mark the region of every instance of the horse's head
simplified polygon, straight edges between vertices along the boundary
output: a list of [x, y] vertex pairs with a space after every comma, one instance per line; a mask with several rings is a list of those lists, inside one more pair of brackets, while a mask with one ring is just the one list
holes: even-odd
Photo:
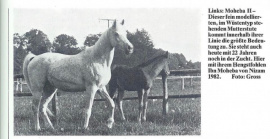
[[133, 53], [133, 46], [129, 41], [127, 38], [127, 32], [124, 27], [123, 24], [124, 26], [124, 21], [123, 19], [121, 23], [119, 23], [115, 20], [111, 28], [110, 29], [109, 34], [110, 38], [110, 42], [113, 47], [118, 47], [118, 46], [122, 48], [124, 48], [124, 50], [126, 54], [130, 54]]
[[169, 66], [168, 65], [168, 61], [169, 55], [168, 50], [163, 56], [165, 57], [164, 61], [165, 59], [164, 64], [164, 66], [162, 72], [163, 72], [167, 75], [171, 74], [170, 73]]

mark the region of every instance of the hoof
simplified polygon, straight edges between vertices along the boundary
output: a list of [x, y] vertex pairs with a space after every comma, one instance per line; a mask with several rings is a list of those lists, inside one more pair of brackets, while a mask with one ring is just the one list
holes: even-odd
[[113, 126], [114, 121], [110, 119], [107, 121], [107, 126], [108, 128], [112, 128]]
[[41, 131], [41, 128], [39, 127], [35, 127], [34, 130], [37, 131]]
[[109, 123], [107, 123], [107, 127], [111, 129], [113, 126], [113, 122]]
[[142, 122], [146, 122], [146, 118], [142, 118]]
[[123, 118], [120, 120], [125, 121], [126, 121], [126, 118]]
[[[59, 131], [57, 129], [50, 129], [49, 131], [53, 133], [57, 133]], [[65, 131], [63, 130], [64, 131], [60, 130], [61, 132]]]
[[63, 132], [64, 132], [64, 128], [60, 128], [60, 131]]
[[56, 132], [57, 132], [57, 129], [53, 128], [47, 128], [49, 127], [45, 128], [42, 128], [41, 131]]
[[42, 131], [40, 127], [39, 129], [35, 129], [35, 131], [39, 132]]
[[141, 124], [141, 118], [138, 118], [138, 123]]
[[84, 133], [90, 130], [88, 127], [87, 128], [83, 128], [82, 131]]

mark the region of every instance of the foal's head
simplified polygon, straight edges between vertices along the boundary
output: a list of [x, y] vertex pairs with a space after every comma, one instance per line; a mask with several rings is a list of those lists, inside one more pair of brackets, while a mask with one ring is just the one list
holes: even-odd
[[123, 24], [124, 26], [124, 21], [123, 19], [121, 23], [119, 23], [115, 20], [109, 32], [110, 40], [112, 47], [118, 47], [118, 46], [122, 48], [124, 48], [124, 50], [126, 54], [130, 54], [133, 53], [133, 46], [129, 41], [127, 38], [127, 32], [124, 27]]
[[167, 75], [171, 74], [170, 73], [169, 66], [168, 65], [168, 61], [169, 55], [168, 50], [163, 56], [165, 57], [164, 62], [163, 68], [162, 71], [163, 72]]
[[169, 53], [167, 51], [166, 53], [158, 56], [152, 59], [148, 60], [148, 61], [137, 66], [136, 67], [140, 68], [149, 69], [148, 71], [153, 75], [155, 75], [152, 77], [156, 77], [160, 72], [162, 72], [168, 75], [170, 74], [170, 72], [168, 64]]
[[167, 59], [169, 58], [169, 52], [167, 51], [165, 55], [166, 59], [163, 70], [162, 71], [162, 72], [166, 72], [164, 73], [168, 75], [170, 74], [170, 71], [168, 61]]

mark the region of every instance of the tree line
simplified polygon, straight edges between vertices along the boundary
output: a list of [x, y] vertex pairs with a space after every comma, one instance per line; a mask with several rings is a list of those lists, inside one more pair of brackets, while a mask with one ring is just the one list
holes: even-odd
[[[24, 58], [30, 50], [33, 54], [37, 55], [48, 52], [52, 52], [71, 55], [77, 54], [84, 50], [86, 47], [90, 47], [94, 45], [101, 35], [101, 33], [97, 34], [89, 34], [86, 38], [84, 42], [84, 46], [78, 46], [77, 40], [72, 36], [65, 34], [61, 34], [54, 38], [53, 42], [51, 43], [46, 34], [40, 30], [36, 29], [33, 29], [28, 32], [22, 35], [15, 33], [13, 35], [14, 59], [14, 74], [22, 74], [22, 67]], [[135, 66], [140, 64], [165, 52], [163, 50], [154, 48], [154, 44], [149, 33], [145, 29], [138, 30], [138, 29], [134, 32], [127, 32], [127, 37], [134, 46], [134, 53], [127, 57], [121, 49], [117, 47], [115, 50], [115, 54], [114, 57], [113, 64]], [[183, 54], [174, 53], [170, 53], [169, 60], [169, 66], [170, 70], [185, 69], [201, 69], [201, 63], [197, 62], [193, 63], [190, 59], [188, 62]]]

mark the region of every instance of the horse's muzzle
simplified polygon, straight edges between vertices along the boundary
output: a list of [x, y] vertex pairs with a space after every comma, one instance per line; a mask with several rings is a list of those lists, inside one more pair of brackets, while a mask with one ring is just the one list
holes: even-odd
[[128, 55], [128, 54], [132, 54], [134, 50], [133, 47], [133, 45], [127, 45], [125, 53]]

